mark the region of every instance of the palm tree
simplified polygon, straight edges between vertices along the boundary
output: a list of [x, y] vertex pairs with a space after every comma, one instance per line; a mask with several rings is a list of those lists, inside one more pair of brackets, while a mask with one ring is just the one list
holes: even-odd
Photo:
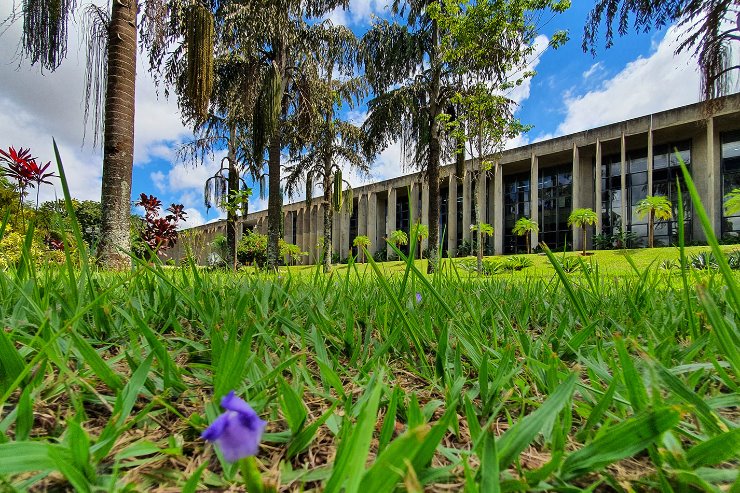
[[662, 220], [667, 220], [673, 218], [672, 205], [666, 196], [653, 196], [649, 195], [637, 203], [636, 211], [639, 217], [644, 218], [647, 214], [649, 217], [648, 230], [649, 236], [648, 241], [650, 249], [654, 247], [654, 225], [655, 219]]
[[283, 190], [281, 186], [282, 159], [281, 154], [285, 147], [293, 157], [300, 154], [314, 136], [317, 108], [309, 96], [315, 87], [316, 66], [327, 60], [321, 58], [328, 39], [338, 33], [328, 28], [330, 21], [308, 24], [307, 20], [321, 17], [339, 6], [346, 8], [349, 0], [287, 0], [283, 2], [240, 2], [234, 8], [245, 13], [245, 22], [238, 26], [238, 32], [248, 31], [253, 38], [250, 42], [253, 53], [259, 55], [265, 66], [261, 80], [261, 88], [255, 104], [252, 127], [253, 131], [253, 157], [259, 168], [264, 161], [264, 153], [267, 148], [268, 202], [268, 235], [267, 264], [269, 268], [276, 268], [279, 258], [279, 239], [281, 234], [283, 217], [282, 212]]
[[353, 246], [357, 247], [360, 255], [361, 261], [364, 262], [364, 250], [370, 247], [370, 240], [367, 236], [361, 235], [354, 238], [353, 242]]
[[[315, 107], [320, 116], [312, 125], [312, 136], [306, 150], [293, 157], [293, 165], [287, 168], [289, 173], [286, 183], [287, 194], [292, 195], [301, 179], [306, 179], [306, 199], [310, 201], [314, 183], [319, 182], [323, 190], [324, 220], [323, 269], [326, 274], [331, 271], [333, 213], [340, 211], [343, 206], [351, 212], [353, 200], [349, 183], [342, 178], [342, 162], [350, 168], [365, 174], [369, 173], [369, 162], [363, 151], [364, 134], [356, 125], [335, 116], [337, 108], [348, 102], [350, 109], [356, 100], [364, 96], [364, 86], [360, 78], [352, 77], [355, 67], [350, 55], [357, 51], [357, 40], [352, 31], [342, 26], [327, 26], [323, 30], [316, 46], [321, 52], [313, 54], [321, 61], [312, 75], [311, 91], [304, 92], [303, 103]], [[335, 70], [344, 77], [350, 77], [343, 80], [335, 79]]]
[[394, 230], [390, 235], [387, 241], [391, 244], [397, 247], [402, 246], [408, 245], [408, 237], [406, 233], [402, 230]]
[[429, 207], [427, 221], [429, 228], [428, 272], [434, 272], [438, 258], [440, 203], [439, 192], [439, 169], [443, 151], [442, 147], [443, 130], [440, 119], [446, 108], [453, 93], [448, 82], [448, 72], [441, 57], [440, 32], [438, 22], [428, 16], [427, 7], [440, 0], [408, 0], [392, 2], [391, 12], [395, 15], [406, 15], [406, 26], [384, 21], [377, 21], [362, 40], [363, 49], [361, 54], [365, 67], [365, 74], [375, 96], [368, 104], [370, 113], [363, 127], [369, 137], [368, 148], [373, 155], [400, 138], [405, 151], [403, 159], [425, 172], [429, 188]]
[[516, 235], [525, 237], [526, 247], [527, 254], [531, 253], [531, 248], [530, 241], [531, 233], [535, 233], [539, 232], [539, 227], [537, 223], [531, 219], [526, 217], [521, 217], [515, 224], [512, 230], [512, 232]]
[[574, 226], [582, 228], [583, 236], [582, 238], [583, 242], [583, 248], [582, 255], [585, 256], [586, 254], [587, 226], [596, 224], [598, 218], [595, 212], [589, 208], [580, 208], [578, 209], [574, 209], [569, 216], [567, 223], [568, 226]]
[[[99, 123], [103, 121], [103, 169], [101, 199], [102, 212], [98, 256], [100, 264], [113, 268], [127, 268], [130, 264], [130, 243], [129, 220], [134, 143], [135, 73], [137, 62], [137, 36], [140, 28], [144, 35], [143, 43], [149, 50], [151, 60], [163, 60], [159, 37], [151, 34], [167, 31], [171, 13], [180, 10], [175, 8], [145, 8], [140, 24], [136, 23], [140, 5], [140, 0], [112, 1], [110, 13], [96, 6], [87, 7], [91, 20], [87, 61], [86, 116], [89, 102], [93, 100], [96, 131], [100, 128]], [[67, 54], [68, 19], [78, 4], [73, 0], [42, 0], [20, 4], [23, 27], [20, 55], [47, 70], [52, 71], [58, 68]], [[196, 57], [191, 50], [189, 59], [196, 73], [205, 61], [199, 56], [212, 57], [213, 20], [208, 9], [184, 8], [184, 19], [202, 28], [195, 31], [205, 36], [190, 44], [212, 49], [201, 49]], [[208, 91], [199, 91], [200, 105], [207, 105]]]
[[493, 236], [494, 230], [493, 226], [489, 224], [480, 222], [470, 227], [471, 231], [476, 231], [479, 233], [477, 253], [477, 269], [479, 273], [483, 273], [483, 267], [482, 263], [483, 255], [483, 237], [486, 236], [490, 237]]
[[429, 237], [429, 229], [426, 224], [417, 223], [414, 229], [417, 241], [416, 246], [419, 252], [419, 259], [422, 259], [422, 253], [421, 246], [423, 239]]

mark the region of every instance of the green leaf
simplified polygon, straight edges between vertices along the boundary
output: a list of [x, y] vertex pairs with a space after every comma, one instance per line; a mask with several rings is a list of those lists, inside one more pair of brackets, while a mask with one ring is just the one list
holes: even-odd
[[499, 476], [499, 463], [496, 444], [496, 439], [492, 429], [488, 427], [483, 438], [480, 472], [481, 480], [480, 493], [499, 493], [501, 490]]
[[505, 432], [498, 440], [498, 448], [499, 466], [501, 470], [506, 469], [533, 440], [543, 428], [569, 401], [574, 391], [577, 378], [576, 374], [570, 374], [566, 380], [560, 384], [545, 402], [535, 411], [521, 419]]
[[346, 493], [357, 493], [360, 483], [372, 436], [375, 426], [382, 387], [382, 375], [373, 379], [366, 390], [367, 399], [354, 425], [347, 422], [344, 426], [352, 426], [351, 433], [347, 434], [340, 444], [332, 474], [326, 484], [325, 493], [338, 493], [344, 485]]
[[9, 337], [4, 328], [0, 328], [0, 387], [5, 391], [18, 377], [24, 370], [26, 365], [24, 360]]
[[565, 460], [561, 469], [561, 478], [567, 481], [585, 474], [597, 471], [608, 465], [636, 454], [655, 442], [665, 432], [675, 427], [680, 421], [680, 412], [673, 408], [663, 408], [657, 410], [645, 412], [602, 431], [592, 442], [568, 456]]
[[282, 378], [278, 380], [279, 389], [279, 393], [278, 397], [283, 414], [293, 434], [297, 435], [302, 429], [307, 417], [307, 412], [304, 404], [295, 389]]
[[34, 416], [33, 405], [31, 397], [31, 387], [26, 387], [21, 394], [17, 408], [17, 413], [15, 435], [15, 440], [20, 441], [28, 440], [34, 421]]
[[57, 465], [51, 453], [53, 451], [57, 452], [56, 456], [66, 456], [69, 460], [70, 456], [69, 450], [60, 445], [43, 442], [24, 441], [22, 442], [11, 442], [0, 444], [0, 475], [5, 475], [18, 474], [37, 471], [55, 470]]
[[197, 493], [198, 489], [199, 482], [203, 472], [207, 467], [209, 462], [206, 460], [190, 475], [187, 481], [183, 486], [182, 493]]
[[334, 412], [340, 401], [336, 401], [331, 407], [316, 420], [297, 434], [290, 443], [286, 454], [289, 459], [297, 455], [307, 448], [313, 439], [319, 429]]
[[740, 456], [740, 428], [736, 428], [732, 430], [714, 437], [695, 446], [688, 450], [686, 456], [687, 462], [694, 468], [705, 466], [717, 465], [726, 461], [737, 460]]
[[404, 465], [411, 463], [423, 444], [430, 430], [430, 426], [420, 426], [406, 432], [393, 441], [379, 456], [363, 477], [359, 487], [359, 491], [366, 492], [393, 492], [397, 483], [403, 478], [405, 471]]

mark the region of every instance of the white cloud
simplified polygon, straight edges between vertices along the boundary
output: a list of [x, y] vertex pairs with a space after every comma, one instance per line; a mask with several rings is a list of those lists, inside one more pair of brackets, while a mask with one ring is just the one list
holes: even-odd
[[[627, 64], [619, 73], [605, 81], [597, 88], [584, 94], [564, 94], [566, 109], [566, 117], [556, 130], [555, 135], [563, 135], [668, 109], [696, 102], [700, 98], [699, 87], [699, 75], [696, 68], [696, 62], [686, 53], [673, 55], [680, 32], [674, 27], [669, 29], [664, 38], [650, 56], [639, 58]], [[545, 135], [536, 140], [542, 140], [551, 136]]]
[[[56, 139], [66, 171], [72, 195], [81, 199], [99, 200], [102, 172], [102, 149], [91, 147], [92, 137], [89, 131], [83, 148], [84, 79], [85, 75], [85, 48], [80, 45], [80, 21], [69, 24], [69, 55], [55, 72], [42, 71], [37, 67], [30, 67], [26, 61], [19, 65], [17, 55], [18, 41], [21, 35], [22, 21], [17, 21], [1, 34], [0, 53], [0, 146], [28, 147], [43, 161], [53, 160], [52, 137]], [[147, 70], [143, 56], [139, 53], [136, 94], [135, 121], [135, 145], [134, 160], [137, 167], [145, 165], [153, 158], [173, 159], [173, 146], [192, 133], [181, 124], [176, 102], [157, 97], [153, 81]], [[55, 195], [62, 196], [61, 187], [42, 187], [41, 200], [53, 199]], [[0, 20], [9, 16], [12, 2], [0, 2]]]
[[182, 230], [198, 226], [205, 224], [205, 219], [199, 210], [194, 208], [186, 208], [184, 210], [187, 215], [186, 217], [186, 221], [182, 222], [178, 225], [178, 229]]
[[584, 79], [588, 79], [595, 75], [603, 72], [605, 68], [604, 67], [604, 62], [600, 61], [593, 64], [589, 69], [585, 71], [582, 75]]

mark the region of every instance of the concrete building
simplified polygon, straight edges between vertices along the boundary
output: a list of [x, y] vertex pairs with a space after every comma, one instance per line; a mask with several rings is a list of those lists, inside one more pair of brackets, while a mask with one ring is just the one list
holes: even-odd
[[[444, 255], [452, 255], [473, 239], [470, 225], [476, 222], [473, 198], [476, 189], [483, 221], [493, 225], [494, 237], [486, 240], [486, 253], [504, 254], [523, 251], [525, 241], [510, 232], [517, 219], [526, 215], [539, 223], [540, 231], [531, 238], [532, 246], [544, 241], [553, 249], [580, 249], [582, 239], [566, 222], [573, 208], [593, 208], [600, 220], [588, 235], [589, 248], [596, 234], [611, 235], [622, 229], [647, 238], [647, 221], [636, 214], [636, 204], [647, 195], [666, 195], [675, 205], [677, 201], [676, 177], [681, 179], [675, 149], [689, 166], [717, 236], [740, 232], [740, 216], [725, 217], [721, 198], [732, 189], [740, 186], [740, 93], [724, 97], [724, 108], [707, 118], [701, 104], [694, 104], [508, 150], [498, 155], [494, 172], [477, 180], [468, 172], [456, 178], [454, 165], [442, 167], [440, 175], [440, 233]], [[353, 239], [359, 235], [369, 236], [372, 252], [387, 248], [384, 238], [397, 229], [407, 230], [419, 218], [426, 224], [430, 189], [417, 173], [355, 188], [353, 213], [336, 213], [333, 228], [333, 248], [343, 260], [351, 252]], [[305, 201], [284, 205], [285, 241], [298, 245], [310, 255], [303, 262], [314, 263], [318, 258], [317, 246], [323, 231], [323, 205], [315, 198], [309, 206]], [[202, 249], [195, 252], [201, 262], [206, 259], [209, 241], [219, 234], [226, 234], [224, 221], [193, 228], [188, 234], [199, 239]], [[267, 233], [267, 211], [259, 211], [241, 219], [243, 232], [249, 229]], [[673, 219], [656, 225], [656, 243], [668, 244], [675, 238], [677, 222]], [[698, 221], [694, 221], [693, 207], [686, 201], [686, 235], [689, 240], [702, 240], [704, 236]], [[181, 256], [184, 243], [170, 253], [176, 259]], [[421, 247], [427, 249], [426, 239]]]

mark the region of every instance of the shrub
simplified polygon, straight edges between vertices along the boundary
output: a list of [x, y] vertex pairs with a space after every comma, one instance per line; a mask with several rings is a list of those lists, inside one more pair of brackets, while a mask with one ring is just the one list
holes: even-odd
[[578, 258], [573, 256], [568, 257], [564, 257], [558, 260], [560, 266], [564, 272], [569, 273], [573, 273], [581, 269], [581, 264]]
[[740, 250], [733, 250], [727, 257], [728, 263], [731, 269], [736, 270], [740, 269]]
[[519, 271], [524, 269], [533, 265], [533, 261], [528, 258], [524, 256], [511, 256], [506, 259], [501, 265], [501, 269], [509, 271]]
[[[373, 259], [377, 262], [384, 262], [388, 260], [388, 257], [386, 248], [381, 248], [373, 254]], [[336, 254], [337, 261], [339, 258], [339, 254]]]
[[613, 249], [614, 245], [613, 237], [609, 235], [603, 233], [599, 233], [593, 237], [593, 243], [594, 249], [599, 250], [608, 250]]
[[[243, 236], [237, 247], [237, 261], [243, 264], [254, 264], [261, 267], [267, 264], [267, 247], [268, 239], [267, 235], [253, 232], [249, 232]], [[298, 246], [285, 242], [283, 239], [279, 239], [279, 255], [282, 261], [285, 261], [289, 255], [293, 262], [296, 258], [307, 254], [300, 250]]]
[[662, 269], [666, 270], [670, 270], [678, 268], [680, 268], [680, 264], [679, 260], [675, 259], [665, 259], [660, 263], [659, 267]]
[[717, 261], [713, 253], [709, 251], [697, 253], [689, 257], [689, 263], [694, 269], [701, 270], [714, 270], [718, 268]]

